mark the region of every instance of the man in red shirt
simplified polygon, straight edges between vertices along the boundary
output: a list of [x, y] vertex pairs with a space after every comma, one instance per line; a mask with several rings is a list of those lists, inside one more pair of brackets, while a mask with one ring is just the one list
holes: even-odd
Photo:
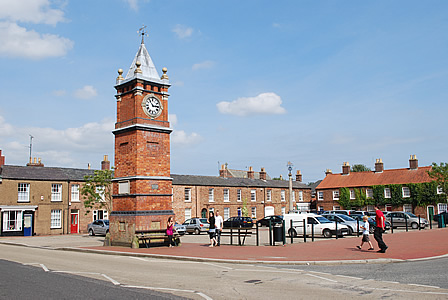
[[376, 252], [383, 253], [385, 253], [388, 247], [384, 242], [382, 236], [382, 235], [385, 230], [385, 218], [383, 213], [379, 210], [378, 206], [375, 206], [376, 218], [376, 226], [374, 232], [374, 237], [378, 244], [378, 247], [381, 249]]

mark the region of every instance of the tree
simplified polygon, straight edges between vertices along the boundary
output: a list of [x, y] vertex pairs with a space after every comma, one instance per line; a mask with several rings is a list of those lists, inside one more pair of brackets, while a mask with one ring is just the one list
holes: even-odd
[[87, 209], [86, 214], [89, 213], [91, 208], [98, 207], [107, 210], [109, 216], [112, 209], [112, 188], [113, 170], [95, 170], [93, 175], [88, 175], [84, 176], [86, 183], [82, 186], [81, 190], [81, 194], [88, 198], [84, 201], [84, 205]]
[[437, 183], [438, 187], [440, 187], [445, 195], [447, 195], [448, 193], [448, 164], [446, 163], [441, 162], [440, 165], [435, 164], [433, 161], [431, 171], [428, 171], [428, 175]]
[[362, 164], [356, 164], [351, 167], [351, 172], [358, 172], [371, 171], [371, 169]]

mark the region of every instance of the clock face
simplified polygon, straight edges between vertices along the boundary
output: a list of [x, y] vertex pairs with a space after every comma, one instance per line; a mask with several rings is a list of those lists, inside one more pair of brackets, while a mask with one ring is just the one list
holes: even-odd
[[143, 109], [146, 114], [150, 117], [154, 118], [158, 117], [161, 113], [163, 108], [162, 104], [158, 98], [157, 98], [153, 95], [148, 95], [143, 99], [142, 104]]

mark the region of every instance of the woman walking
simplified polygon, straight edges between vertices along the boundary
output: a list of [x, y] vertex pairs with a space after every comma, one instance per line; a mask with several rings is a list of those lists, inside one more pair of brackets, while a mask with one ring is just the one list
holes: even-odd
[[214, 213], [215, 212], [211, 211], [209, 213], [209, 222], [210, 226], [209, 229], [210, 243], [209, 247], [213, 247], [217, 244], [215, 236], [215, 220]]

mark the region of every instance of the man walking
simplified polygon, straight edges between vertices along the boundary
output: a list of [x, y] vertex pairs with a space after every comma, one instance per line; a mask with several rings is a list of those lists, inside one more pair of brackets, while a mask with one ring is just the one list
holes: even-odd
[[223, 226], [223, 219], [221, 215], [220, 217], [219, 210], [216, 210], [215, 221], [215, 233], [217, 241], [217, 246], [220, 246], [220, 241], [221, 233]]
[[382, 235], [385, 230], [385, 218], [383, 213], [379, 210], [378, 206], [375, 206], [376, 220], [376, 226], [374, 232], [374, 237], [378, 244], [378, 247], [381, 249], [376, 252], [383, 253], [385, 253], [388, 247], [384, 242], [382, 236]]

